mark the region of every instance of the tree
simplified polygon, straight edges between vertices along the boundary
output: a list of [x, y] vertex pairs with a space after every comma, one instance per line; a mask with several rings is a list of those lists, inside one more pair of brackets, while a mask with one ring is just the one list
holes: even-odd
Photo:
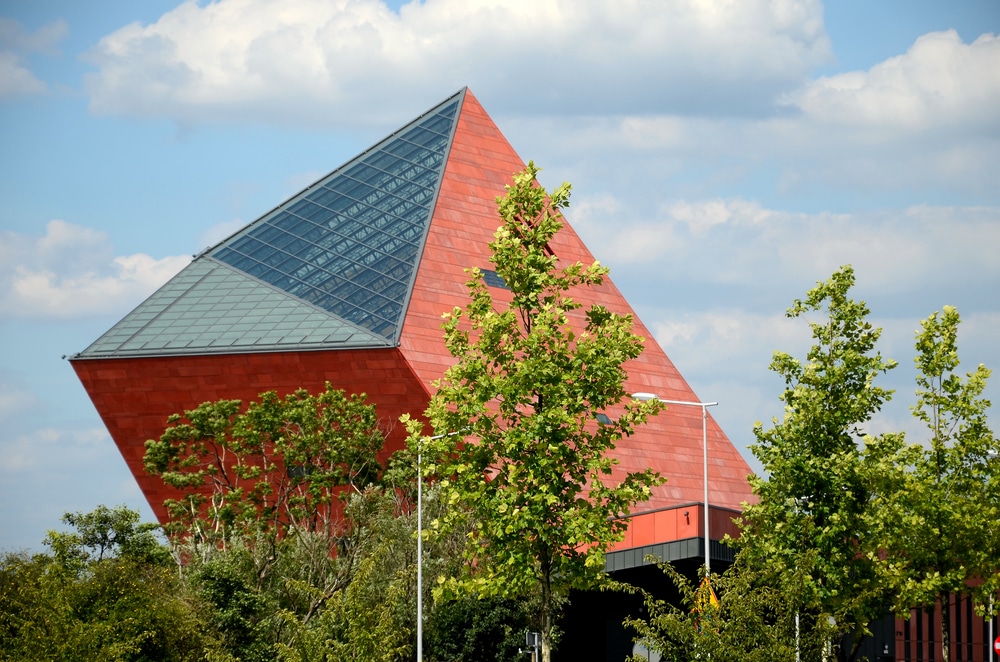
[[212, 401], [169, 419], [170, 425], [159, 440], [146, 442], [145, 468], [183, 495], [165, 502], [170, 519], [165, 526], [202, 595], [214, 605], [215, 613], [242, 658], [273, 659], [279, 645], [292, 646], [300, 631], [323, 612], [328, 602], [349, 586], [371, 549], [370, 542], [385, 494], [378, 484], [383, 468], [377, 458], [385, 440], [373, 405], [366, 403], [364, 394], [349, 396], [327, 384], [325, 391], [313, 396], [302, 388], [282, 398], [273, 392], [264, 393], [242, 411], [239, 400]]
[[626, 523], [616, 518], [647, 497], [660, 480], [652, 471], [629, 474], [616, 484], [611, 479], [615, 443], [661, 407], [658, 402], [637, 403], [628, 399], [619, 418], [599, 425], [596, 415], [624, 400], [625, 363], [641, 354], [643, 340], [632, 333], [632, 319], [595, 304], [585, 311], [572, 296], [573, 289], [601, 285], [608, 270], [600, 265], [562, 264], [549, 245], [562, 226], [560, 210], [568, 205], [570, 188], [567, 183], [548, 193], [534, 182], [538, 169], [531, 162], [497, 201], [501, 224], [490, 244], [492, 263], [511, 294], [495, 300], [478, 269], [471, 269], [469, 304], [445, 314], [445, 343], [457, 361], [436, 384], [426, 415], [440, 439], [428, 441], [418, 421], [407, 421], [413, 447], [420, 445], [439, 461], [425, 464], [425, 475], [438, 475], [445, 502], [452, 506], [435, 524], [441, 533], [470, 525], [464, 573], [441, 582], [437, 596], [461, 594], [508, 597], [538, 596], [543, 659], [550, 661], [555, 617], [570, 588], [592, 587], [602, 581], [605, 549], [622, 537]]
[[972, 595], [980, 613], [987, 611], [1000, 586], [1000, 539], [996, 534], [996, 524], [1000, 519], [1000, 465], [1000, 442], [993, 435], [986, 416], [990, 403], [982, 395], [991, 371], [981, 364], [963, 378], [956, 372], [960, 364], [957, 343], [960, 315], [954, 307], [947, 306], [922, 321], [916, 338], [917, 400], [912, 412], [929, 430], [929, 443], [900, 445], [891, 458], [891, 478], [876, 504], [873, 521], [877, 542], [868, 554], [891, 589], [895, 610], [908, 617], [911, 607], [942, 608], [942, 645], [945, 660], [949, 660], [950, 632], [948, 611], [951, 594]]
[[[831, 634], [828, 623], [822, 622], [800, 635], [797, 627], [798, 609], [801, 599], [798, 593], [805, 584], [802, 580], [808, 573], [815, 559], [815, 553], [806, 553], [794, 575], [779, 584], [767, 569], [747, 565], [748, 555], [738, 555], [734, 564], [721, 573], [712, 575], [712, 583], [695, 584], [668, 563], [660, 563], [659, 567], [680, 591], [679, 604], [658, 599], [647, 591], [631, 588], [642, 593], [648, 615], [644, 618], [630, 618], [624, 623], [637, 632], [639, 641], [658, 653], [664, 662], [687, 662], [698, 659], [720, 662], [766, 662], [796, 659], [796, 650], [802, 659], [818, 659]], [[635, 662], [641, 662], [646, 659], [640, 655], [634, 658]]]
[[62, 521], [76, 530], [69, 532], [48, 531], [45, 542], [64, 565], [68, 565], [109, 558], [127, 558], [142, 562], [164, 563], [169, 561], [169, 551], [156, 536], [161, 527], [151, 523], [140, 523], [139, 513], [124, 506], [110, 508], [100, 505], [91, 512], [64, 513]]
[[505, 598], [495, 597], [486, 599], [464, 598], [436, 604], [428, 624], [427, 657], [432, 660], [474, 660], [478, 662], [524, 662], [525, 656], [521, 651], [525, 644], [525, 633], [531, 628], [521, 601]]
[[157, 525], [139, 524], [139, 514], [124, 507], [111, 509], [102, 506], [90, 513], [65, 514], [63, 521], [76, 529], [66, 532], [49, 532], [46, 542], [53, 551], [49, 554], [5, 554], [0, 557], [0, 660], [109, 660], [113, 661], [152, 660], [202, 660], [219, 650], [219, 640], [204, 618], [203, 605], [192, 595], [171, 565], [169, 552], [152, 534]]
[[373, 406], [366, 403], [364, 395], [349, 396], [327, 384], [324, 392], [313, 396], [302, 388], [280, 399], [274, 391], [261, 394], [259, 402], [251, 402], [243, 414], [238, 399], [207, 402], [181, 416], [175, 413], [167, 421], [171, 424], [158, 441], [146, 441], [145, 470], [162, 478], [165, 484], [183, 493], [183, 498], [164, 502], [171, 520], [166, 527], [169, 534], [186, 536], [196, 548], [212, 549], [225, 543], [232, 532], [253, 530], [275, 539], [299, 531], [325, 533], [334, 543], [345, 530], [340, 499], [346, 491], [356, 491], [377, 480], [381, 469], [377, 456], [385, 441]]
[[767, 430], [757, 423], [752, 451], [762, 463], [766, 477], [752, 477], [751, 483], [759, 502], [746, 508], [739, 545], [746, 562], [755, 568], [767, 569], [778, 586], [786, 584], [789, 577], [798, 577], [803, 585], [785, 593], [798, 596], [803, 626], [812, 630], [832, 621], [840, 633], [862, 632], [883, 607], [885, 594], [877, 579], [873, 559], [864, 553], [872, 535], [864, 527], [871, 522], [872, 480], [863, 458], [862, 441], [877, 448], [884, 440], [864, 436], [861, 428], [892, 394], [874, 383], [878, 375], [896, 366], [893, 361], [884, 358], [874, 349], [881, 332], [867, 321], [868, 306], [848, 297], [855, 280], [853, 270], [847, 265], [808, 292], [805, 300], [796, 300], [786, 315], [795, 319], [818, 311], [823, 316], [810, 324], [815, 343], [803, 363], [784, 352], [775, 352], [770, 368], [784, 378], [785, 417]]

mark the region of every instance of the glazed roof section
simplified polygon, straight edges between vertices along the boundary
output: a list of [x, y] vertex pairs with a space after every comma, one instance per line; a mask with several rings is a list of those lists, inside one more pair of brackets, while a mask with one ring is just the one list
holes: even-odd
[[463, 90], [226, 240], [205, 252], [77, 357], [82, 358], [311, 349], [382, 347], [396, 346], [465, 91]]

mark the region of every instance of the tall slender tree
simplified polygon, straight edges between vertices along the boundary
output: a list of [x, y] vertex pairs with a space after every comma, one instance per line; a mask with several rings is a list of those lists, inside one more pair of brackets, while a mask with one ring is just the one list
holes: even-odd
[[[632, 319], [595, 304], [586, 309], [572, 296], [578, 289], [602, 284], [608, 270], [599, 264], [564, 263], [549, 247], [562, 225], [561, 210], [569, 204], [570, 187], [567, 183], [548, 193], [535, 182], [538, 169], [531, 162], [497, 200], [501, 224], [490, 244], [492, 263], [511, 294], [496, 300], [475, 268], [468, 283], [471, 302], [445, 315], [445, 343], [457, 362], [439, 382], [426, 413], [439, 438], [427, 447], [439, 461], [426, 466], [427, 473], [439, 476], [444, 500], [457, 505], [435, 523], [441, 532], [471, 525], [464, 574], [441, 582], [438, 593], [471, 593], [490, 596], [536, 597], [544, 662], [550, 662], [556, 615], [570, 588], [592, 587], [602, 580], [605, 550], [624, 535], [623, 516], [661, 480], [650, 470], [611, 480], [615, 443], [660, 408], [657, 402], [639, 403], [626, 398], [624, 364], [642, 352], [643, 340], [632, 332]], [[599, 423], [597, 415], [626, 399], [618, 419]], [[419, 424], [410, 422], [413, 445], [427, 441]]]
[[835, 626], [834, 630], [844, 633], [861, 631], [882, 609], [884, 597], [875, 575], [874, 561], [863, 553], [863, 545], [871, 538], [865, 530], [871, 501], [870, 481], [862, 454], [863, 443], [879, 443], [865, 436], [861, 428], [892, 394], [874, 383], [878, 375], [896, 366], [874, 349], [881, 332], [867, 321], [869, 310], [866, 303], [849, 298], [855, 280], [852, 267], [844, 266], [808, 292], [805, 299], [795, 301], [786, 316], [794, 318], [820, 314], [810, 325], [814, 342], [803, 363], [784, 352], [776, 352], [770, 367], [785, 379], [784, 417], [766, 431], [760, 423], [755, 428], [756, 441], [751, 450], [763, 465], [764, 475], [751, 479], [759, 502], [746, 508], [740, 545], [751, 567], [768, 568], [778, 586], [793, 576], [800, 585], [786, 593], [797, 596], [804, 628]]
[[873, 511], [876, 539], [869, 553], [891, 589], [895, 609], [908, 617], [911, 607], [940, 608], [944, 659], [950, 661], [951, 633], [948, 612], [953, 595], [972, 596], [981, 614], [995, 607], [991, 599], [1000, 588], [1000, 537], [995, 533], [1000, 513], [1000, 443], [988, 425], [987, 414], [991, 403], [982, 396], [991, 371], [981, 364], [963, 377], [957, 371], [960, 365], [957, 340], [960, 317], [955, 307], [947, 306], [923, 320], [916, 337], [917, 400], [912, 413], [928, 427], [929, 441], [901, 446], [891, 459], [891, 479]]

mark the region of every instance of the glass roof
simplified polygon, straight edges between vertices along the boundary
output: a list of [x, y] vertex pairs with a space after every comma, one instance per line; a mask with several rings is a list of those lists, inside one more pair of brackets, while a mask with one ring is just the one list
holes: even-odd
[[82, 358], [277, 350], [284, 349], [385, 347], [396, 345], [464, 94], [463, 90], [226, 240], [197, 256], [194, 261], [78, 356]]
[[214, 258], [388, 340], [396, 341], [434, 204], [461, 99], [458, 94], [348, 164], [340, 168], [211, 251]]

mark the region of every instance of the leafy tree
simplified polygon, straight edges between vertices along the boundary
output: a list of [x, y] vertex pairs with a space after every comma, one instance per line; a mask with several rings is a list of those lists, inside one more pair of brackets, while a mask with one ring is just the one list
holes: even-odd
[[[686, 662], [697, 659], [710, 659], [716, 662], [765, 662], [796, 659], [797, 647], [801, 659], [819, 659], [831, 635], [828, 622], [823, 621], [799, 634], [797, 605], [802, 601], [797, 593], [804, 585], [804, 579], [815, 560], [815, 553], [807, 553], [794, 575], [779, 583], [767, 569], [746, 565], [746, 556], [737, 556], [736, 562], [722, 573], [713, 575], [711, 587], [706, 581], [696, 584], [667, 563], [658, 565], [679, 590], [681, 599], [679, 604], [658, 599], [646, 591], [629, 587], [624, 588], [642, 593], [648, 614], [647, 618], [628, 618], [625, 624], [638, 632], [637, 640], [659, 653], [663, 662]], [[640, 656], [632, 659], [638, 662], [646, 659]]]
[[933, 611], [938, 603], [945, 611], [941, 621], [944, 659], [949, 660], [950, 629], [947, 611], [951, 594], [972, 595], [981, 614], [988, 609], [1000, 586], [1000, 539], [995, 533], [1000, 514], [1000, 460], [992, 455], [1000, 452], [1000, 442], [994, 436], [986, 419], [990, 402], [982, 397], [991, 371], [981, 364], [962, 378], [957, 372], [959, 364], [957, 340], [960, 315], [954, 307], [946, 306], [923, 321], [916, 340], [917, 402], [912, 411], [929, 428], [929, 444], [900, 445], [890, 459], [892, 468], [886, 488], [878, 499], [873, 519], [877, 542], [868, 553], [891, 588], [896, 612], [908, 616], [912, 607], [921, 606]]
[[[359, 548], [357, 553], [358, 563], [349, 583], [329, 597], [317, 619], [297, 621], [294, 612], [286, 607], [279, 617], [292, 627], [288, 642], [278, 647], [280, 659], [295, 660], [361, 660], [384, 662], [408, 659], [414, 649], [412, 636], [415, 628], [415, 585], [414, 523], [399, 492], [393, 489], [381, 489], [372, 487], [359, 494], [352, 495], [347, 503], [348, 512], [354, 521], [362, 523], [359, 527], [360, 534], [351, 543]], [[311, 589], [309, 582], [301, 578], [289, 581], [293, 590], [306, 596]], [[290, 566], [281, 575], [294, 578], [294, 568]]]
[[342, 391], [333, 389], [328, 383], [325, 391], [315, 396], [301, 389], [280, 399], [274, 391], [264, 393], [242, 413], [239, 400], [208, 401], [193, 410], [169, 417], [170, 425], [158, 441], [146, 441], [145, 469], [162, 478], [165, 484], [182, 492], [183, 498], [164, 502], [171, 520], [166, 527], [169, 534], [185, 536], [196, 550], [211, 550], [226, 543], [232, 532], [258, 531], [273, 540], [298, 531], [324, 533], [334, 546], [347, 529], [340, 498], [349, 489], [357, 490], [377, 480], [381, 468], [376, 456], [385, 442], [373, 406], [366, 403], [363, 395], [348, 396]]
[[[848, 296], [855, 280], [850, 266], [837, 270], [830, 279], [810, 290], [804, 300], [796, 300], [786, 314], [793, 319], [820, 312], [820, 319], [809, 323], [815, 343], [803, 362], [783, 352], [776, 352], [770, 367], [785, 379], [785, 417], [767, 430], [757, 423], [752, 451], [762, 464], [765, 477], [753, 477], [750, 482], [760, 502], [746, 507], [739, 546], [748, 566], [769, 570], [777, 586], [787, 586], [789, 578], [795, 578], [795, 590], [783, 591], [796, 597], [806, 628], [819, 628], [832, 621], [839, 633], [861, 632], [883, 607], [884, 591], [877, 578], [873, 559], [864, 553], [872, 532], [865, 530], [872, 503], [872, 478], [862, 454], [863, 426], [892, 394], [874, 383], [878, 375], [896, 366], [894, 362], [883, 358], [874, 348], [881, 332], [867, 321], [869, 308]], [[869, 438], [865, 441], [877, 447], [883, 440]]]
[[148, 440], [145, 462], [148, 471], [182, 493], [182, 497], [164, 502], [171, 520], [166, 525], [201, 595], [214, 606], [216, 623], [227, 635], [227, 645], [240, 659], [273, 659], [279, 651], [294, 646], [302, 631], [323, 613], [330, 601], [340, 601], [372, 549], [371, 540], [385, 491], [378, 486], [383, 468], [377, 457], [385, 442], [374, 408], [360, 395], [349, 396], [328, 386], [316, 396], [301, 389], [282, 398], [273, 392], [264, 393], [241, 412], [241, 402], [232, 400], [209, 402], [168, 420], [170, 425], [158, 441]]
[[498, 597], [481, 599], [467, 597], [436, 604], [427, 628], [427, 659], [444, 661], [463, 660], [482, 662], [505, 662], [524, 661], [525, 655], [519, 651], [524, 647], [525, 635], [530, 627], [528, 616], [521, 601]]
[[444, 436], [432, 442], [423, 439], [420, 423], [407, 421], [413, 447], [423, 443], [440, 464], [427, 463], [425, 475], [438, 475], [445, 503], [463, 506], [447, 510], [436, 523], [442, 533], [470, 526], [464, 573], [441, 582], [436, 596], [467, 595], [538, 598], [543, 660], [550, 662], [556, 614], [570, 588], [592, 587], [602, 582], [605, 550], [622, 536], [626, 522], [616, 518], [647, 497], [660, 478], [650, 471], [626, 475], [619, 484], [611, 480], [615, 443], [661, 407], [657, 402], [638, 403], [627, 400], [620, 418], [599, 426], [595, 416], [625, 399], [623, 364], [641, 353], [643, 340], [632, 333], [632, 319], [595, 304], [585, 311], [572, 296], [574, 289], [601, 285], [608, 270], [600, 265], [565, 264], [550, 250], [550, 242], [562, 226], [560, 210], [568, 205], [570, 188], [567, 183], [548, 193], [534, 182], [538, 170], [531, 162], [497, 202], [502, 224], [490, 245], [493, 265], [511, 293], [495, 300], [478, 269], [471, 269], [469, 304], [445, 314], [445, 343], [457, 362], [438, 383], [426, 414], [433, 428]]
[[46, 542], [53, 550], [51, 554], [6, 554], [0, 557], [0, 660], [103, 660], [120, 661], [157, 660], [201, 660], [220, 649], [214, 631], [205, 623], [202, 605], [186, 588], [171, 565], [169, 553], [150, 533], [156, 526], [138, 524], [139, 514], [124, 507], [109, 509], [102, 506], [91, 513], [68, 514], [62, 519], [77, 529], [66, 533], [50, 532]]
[[65, 524], [74, 527], [75, 531], [67, 532], [49, 531], [45, 542], [64, 565], [117, 557], [156, 563], [170, 562], [169, 551], [154, 534], [162, 527], [151, 523], [140, 523], [140, 514], [124, 506], [109, 508], [101, 504], [89, 513], [65, 513], [62, 520]]

